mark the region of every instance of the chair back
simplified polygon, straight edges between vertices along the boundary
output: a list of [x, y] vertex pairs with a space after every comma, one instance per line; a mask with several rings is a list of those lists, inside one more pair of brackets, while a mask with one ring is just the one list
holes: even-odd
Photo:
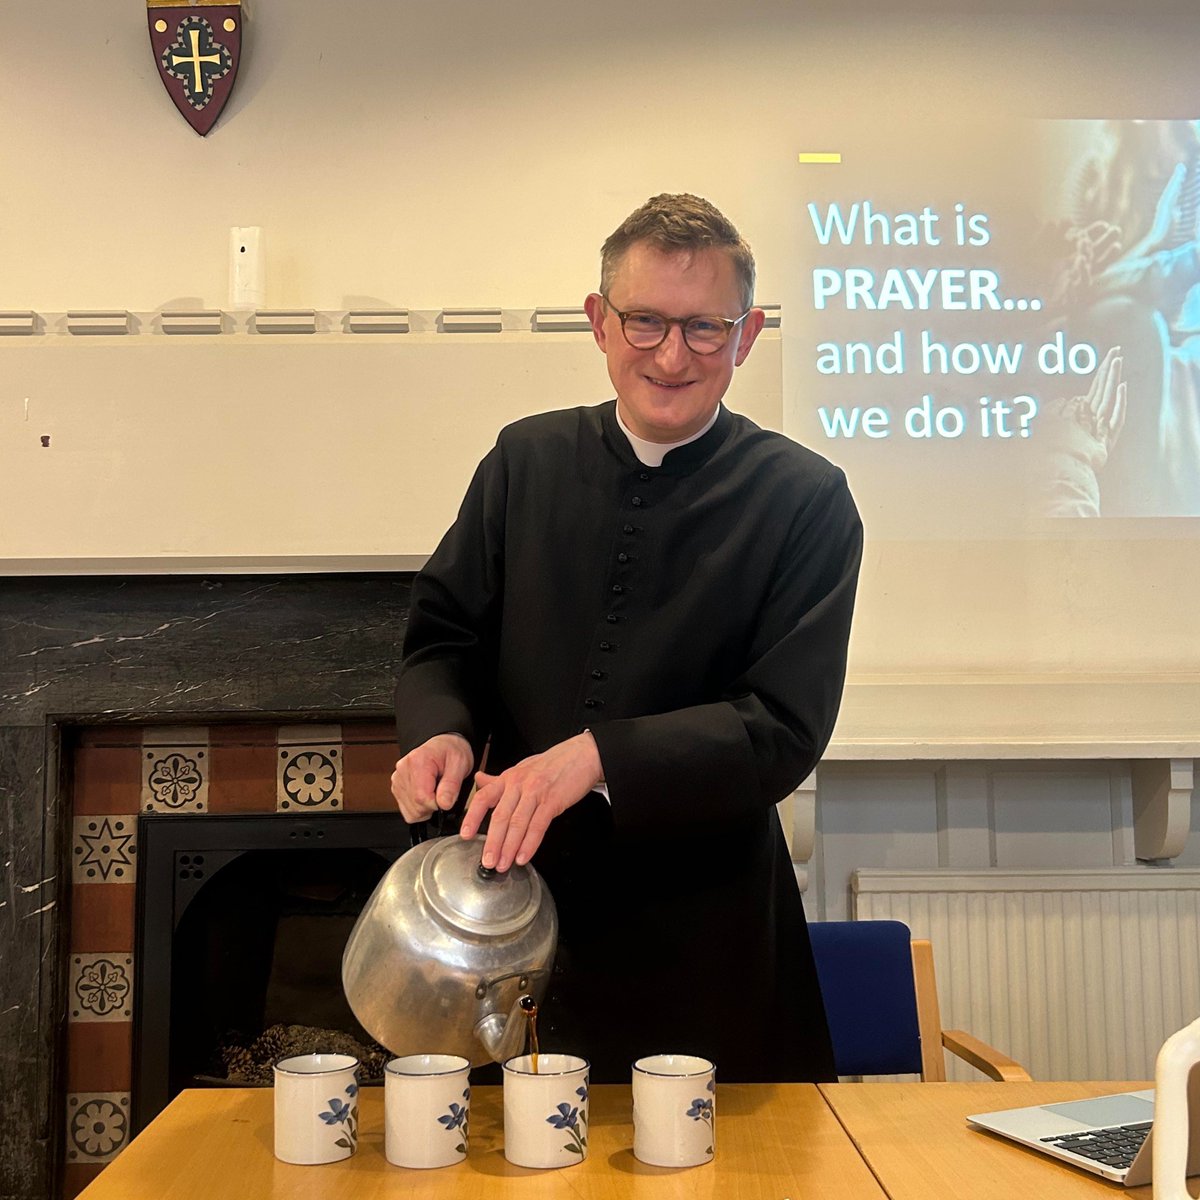
[[919, 1028], [910, 931], [904, 923], [888, 919], [838, 922], [812, 922], [808, 928], [831, 1035], [836, 1070], [840, 1076], [908, 1074], [922, 1074], [921, 1038]]

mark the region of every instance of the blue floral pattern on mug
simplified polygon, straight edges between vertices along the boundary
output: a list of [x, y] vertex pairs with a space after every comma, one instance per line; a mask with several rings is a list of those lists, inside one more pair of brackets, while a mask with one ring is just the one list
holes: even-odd
[[[686, 1115], [696, 1121], [702, 1121], [708, 1124], [711, 1136], [713, 1126], [714, 1102], [712, 1098], [697, 1097], [692, 1100], [691, 1107], [687, 1110]], [[710, 1079], [706, 1086], [706, 1090], [710, 1093], [715, 1093], [715, 1079]], [[706, 1149], [706, 1154], [713, 1156], [713, 1147], [711, 1143]]]
[[345, 1088], [345, 1093], [350, 1099], [349, 1103], [337, 1097], [327, 1100], [328, 1110], [317, 1114], [327, 1125], [344, 1127], [344, 1134], [335, 1141], [335, 1145], [352, 1151], [356, 1148], [358, 1131], [357, 1126], [357, 1084], [352, 1082]]
[[586, 1083], [575, 1090], [580, 1102], [573, 1107], [569, 1102], [558, 1103], [556, 1111], [546, 1118], [546, 1122], [557, 1129], [565, 1130], [571, 1140], [563, 1144], [563, 1149], [582, 1157], [586, 1154], [587, 1142], [586, 1132], [588, 1088]]
[[451, 1102], [448, 1112], [438, 1117], [437, 1120], [447, 1132], [461, 1130], [460, 1140], [455, 1148], [457, 1152], [463, 1155], [467, 1154], [470, 1087], [468, 1086], [462, 1093], [463, 1103]]

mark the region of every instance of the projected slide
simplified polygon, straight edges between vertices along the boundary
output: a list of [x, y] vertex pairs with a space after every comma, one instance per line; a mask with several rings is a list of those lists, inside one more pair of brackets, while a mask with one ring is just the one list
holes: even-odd
[[912, 538], [964, 533], [1016, 536], [1066, 519], [1200, 517], [1200, 128], [1192, 121], [1016, 121], [908, 129], [895, 137], [849, 124], [837, 133], [838, 165], [799, 166], [793, 213], [800, 259], [788, 285], [784, 337], [785, 429], [846, 468], [876, 534]]

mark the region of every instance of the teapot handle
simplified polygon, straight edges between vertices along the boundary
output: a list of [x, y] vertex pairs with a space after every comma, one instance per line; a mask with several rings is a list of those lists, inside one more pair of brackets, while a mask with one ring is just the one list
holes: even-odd
[[453, 810], [442, 810], [438, 809], [426, 820], [413, 823], [410, 827], [411, 840], [414, 846], [431, 839], [447, 836], [456, 832], [458, 827], [458, 817]]
[[[414, 846], [430, 839], [453, 835], [458, 832], [463, 815], [475, 789], [473, 770], [464, 781], [458, 797], [449, 810], [437, 809], [426, 821], [416, 822], [410, 826], [411, 841]], [[483, 748], [478, 770], [486, 769], [490, 748], [490, 738]]]

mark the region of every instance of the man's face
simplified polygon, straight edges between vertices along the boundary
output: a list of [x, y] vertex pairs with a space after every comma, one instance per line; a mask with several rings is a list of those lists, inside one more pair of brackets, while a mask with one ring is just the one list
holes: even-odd
[[628, 429], [645, 440], [662, 443], [682, 441], [704, 427], [727, 390], [735, 367], [744, 361], [762, 327], [765, 314], [753, 308], [718, 352], [704, 356], [688, 348], [679, 325], [670, 326], [665, 340], [654, 349], [637, 349], [627, 343], [615, 310], [652, 312], [667, 317], [718, 316], [734, 319], [741, 314], [740, 289], [732, 257], [722, 249], [665, 253], [645, 243], [634, 243], [621, 261], [610, 286], [610, 306], [596, 292], [588, 297], [585, 305], [597, 344], [606, 356], [609, 375], [617, 394], [618, 410]]

